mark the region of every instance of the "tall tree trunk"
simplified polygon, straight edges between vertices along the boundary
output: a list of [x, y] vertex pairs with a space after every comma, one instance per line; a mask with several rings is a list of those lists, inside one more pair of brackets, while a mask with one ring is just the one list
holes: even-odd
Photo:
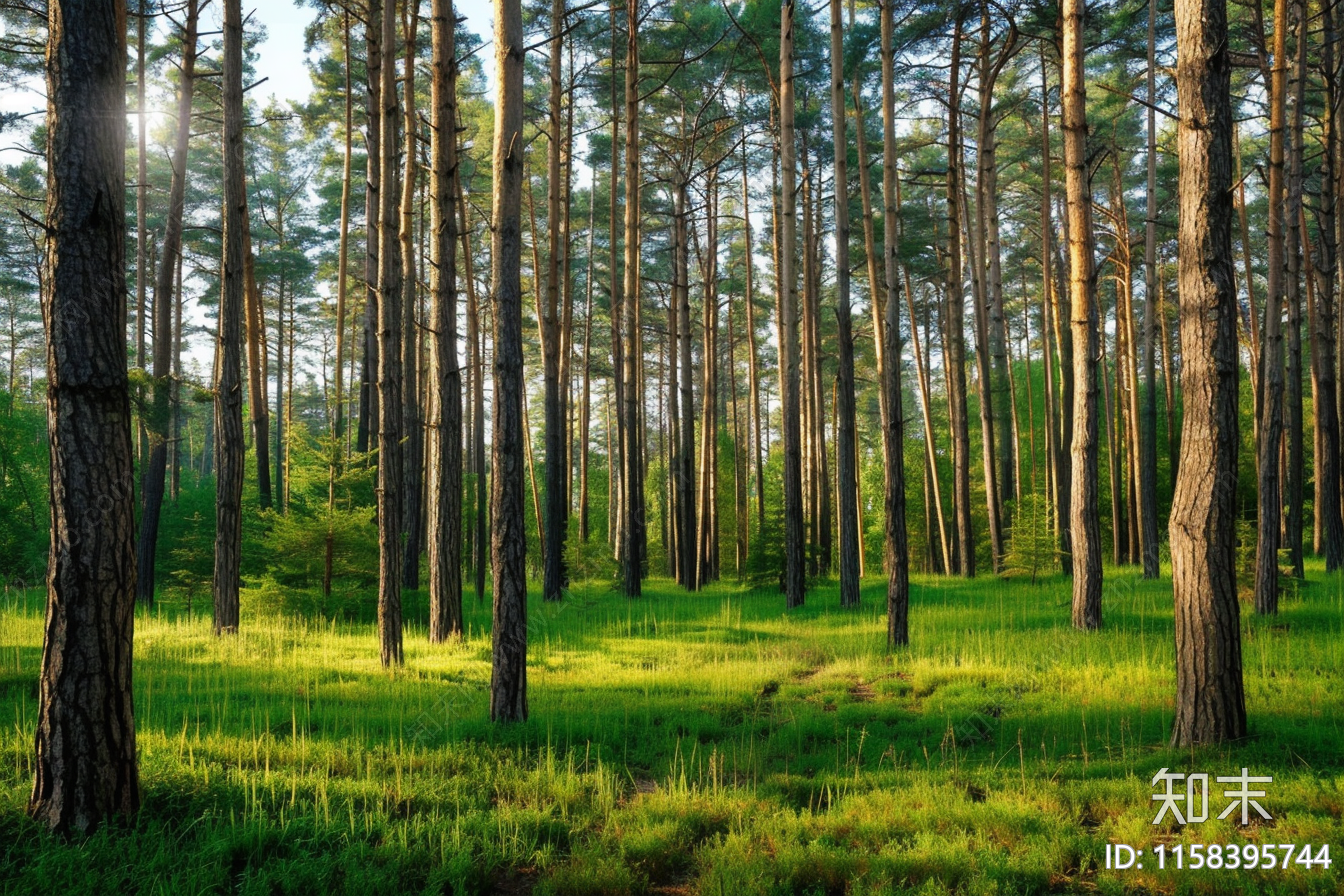
[[569, 252], [560, 223], [561, 215], [563, 122], [562, 63], [564, 42], [565, 0], [551, 0], [551, 36], [547, 52], [549, 56], [549, 90], [547, 203], [547, 225], [549, 244], [546, 262], [541, 320], [544, 390], [546, 484], [545, 525], [547, 549], [544, 558], [543, 597], [547, 600], [560, 600], [565, 582], [564, 546], [568, 471], [564, 461], [566, 436], [561, 377], [562, 355], [565, 349], [559, 316], [560, 283], [562, 254]]
[[402, 379], [400, 346], [402, 301], [402, 272], [398, 230], [397, 131], [396, 55], [392, 50], [396, 41], [396, 3], [386, 0], [382, 12], [381, 42], [386, 51], [382, 57], [380, 92], [382, 148], [380, 164], [379, 262], [378, 273], [379, 346], [378, 355], [379, 422], [377, 489], [379, 538], [379, 560], [378, 624], [381, 662], [385, 666], [402, 664], [401, 592], [403, 551]]
[[[49, 6], [47, 70], [47, 156], [48, 172], [46, 268], [51, 289], [43, 305], [47, 344], [51, 517], [46, 614], [35, 742], [35, 780], [27, 810], [37, 821], [60, 833], [87, 833], [113, 816], [133, 817], [140, 805], [131, 678], [135, 580], [132, 430], [127, 368], [125, 242], [125, 8], [123, 0], [105, 4], [54, 3]], [[237, 25], [237, 3], [226, 3], [226, 25]]]
[[1236, 338], [1236, 296], [1231, 259], [1232, 197], [1230, 70], [1225, 0], [1176, 0], [1180, 230], [1178, 234], [1185, 410], [1183, 443], [1192, 449], [1184, 459], [1176, 483], [1170, 527], [1175, 607], [1177, 683], [1172, 745], [1179, 747], [1237, 739], [1246, 734], [1235, 560], [1238, 427], [1238, 370]]
[[1145, 212], [1145, 277], [1142, 358], [1144, 387], [1141, 417], [1138, 476], [1138, 506], [1144, 579], [1154, 579], [1160, 575], [1156, 485], [1157, 465], [1156, 442], [1156, 406], [1155, 333], [1157, 310], [1156, 228], [1157, 204], [1156, 93], [1155, 88], [1156, 0], [1149, 0], [1147, 86], [1147, 186]]
[[1073, 625], [1085, 630], [1100, 628], [1102, 569], [1097, 481], [1098, 463], [1097, 365], [1099, 334], [1093, 252], [1093, 235], [1086, 141], [1087, 135], [1083, 30], [1084, 0], [1063, 0], [1063, 73], [1061, 107], [1063, 121], [1068, 221], [1069, 290], [1074, 361], [1074, 395], [1072, 443], [1070, 524], [1073, 556]]
[[798, 311], [798, 291], [796, 265], [797, 231], [797, 211], [794, 78], [793, 61], [795, 0], [783, 0], [781, 19], [780, 80], [781, 237], [778, 263], [783, 375], [782, 416], [784, 451], [784, 499], [785, 557], [784, 586], [787, 608], [803, 605], [806, 586], [801, 453]]
[[582, 542], [587, 543], [590, 536], [590, 491], [589, 474], [590, 460], [592, 319], [593, 315], [595, 208], [596, 183], [595, 176], [590, 183], [588, 225], [585, 318], [585, 326], [583, 356], [583, 379], [579, 427], [578, 426], [580, 461], [579, 537]]
[[[142, 370], [146, 367], [146, 334], [147, 294], [153, 261], [150, 254], [147, 220], [148, 175], [147, 160], [146, 60], [146, 36], [150, 20], [146, 0], [138, 0], [136, 81], [137, 111], [136, 258], [136, 367]], [[143, 410], [137, 413], [137, 428], [136, 461], [143, 465], [148, 460], [149, 442]], [[137, 390], [138, 401], [143, 403], [143, 388]], [[143, 509], [143, 490], [140, 505]]]
[[1064, 445], [1072, 430], [1074, 390], [1073, 385], [1073, 350], [1070, 333], [1065, 319], [1069, 314], [1069, 298], [1066, 292], [1059, 288], [1060, 272], [1053, 269], [1057, 256], [1053, 238], [1052, 208], [1049, 94], [1044, 42], [1041, 50], [1042, 104], [1043, 186], [1041, 211], [1043, 298], [1049, 307], [1051, 334], [1058, 350], [1059, 372], [1059, 397], [1056, 424], [1050, 433], [1053, 444], [1055, 525], [1058, 533], [1061, 570], [1066, 575], [1073, 574], [1072, 534], [1071, 529], [1072, 457]]
[[419, 378], [420, 354], [414, 208], [416, 195], [419, 149], [415, 93], [416, 38], [419, 20], [419, 3], [407, 3], [403, 10], [405, 46], [404, 85], [404, 171], [401, 187], [398, 233], [402, 267], [400, 300], [402, 304], [400, 345], [402, 374], [400, 397], [402, 408], [402, 504], [403, 520], [402, 587], [412, 589], [419, 588], [419, 561], [423, 538], [423, 484], [424, 430], [421, 419]]
[[[363, 336], [359, 410], [356, 437], [356, 452], [363, 455], [370, 450], [370, 439], [377, 441], [380, 426], [378, 413], [379, 391], [377, 386], [380, 312], [378, 304], [379, 243], [381, 238], [382, 100], [382, 34], [383, 0], [368, 0], [368, 10], [365, 22], [367, 98], [365, 147], [367, 160], [366, 181], [366, 248], [364, 277], [366, 286], [366, 301]], [[394, 140], [395, 136], [390, 134], [387, 139]]]
[[334, 374], [334, 393], [332, 405], [331, 441], [328, 465], [328, 526], [324, 548], [323, 595], [331, 595], [335, 542], [334, 523], [337, 483], [344, 457], [342, 442], [344, 435], [344, 380], [345, 324], [347, 305], [349, 210], [352, 174], [353, 134], [353, 101], [350, 35], [350, 14], [347, 9], [343, 14], [343, 39], [345, 79], [343, 172], [339, 229]]
[[958, 16], [952, 41], [948, 109], [948, 143], [947, 188], [948, 242], [947, 307], [943, 322], [949, 349], [945, 359], [947, 372], [953, 452], [953, 491], [957, 538], [957, 571], [968, 578], [975, 576], [975, 545], [972, 527], [970, 483], [970, 452], [965, 359], [963, 272], [961, 247], [963, 186], [960, 159], [960, 46], [963, 22]]
[[751, 442], [755, 473], [757, 508], [757, 532], [763, 531], [765, 523], [765, 501], [764, 456], [765, 450], [762, 436], [760, 398], [760, 385], [756, 337], [754, 279], [754, 254], [753, 235], [750, 216], [750, 191], [747, 160], [747, 148], [745, 140], [742, 146], [742, 197], [745, 276], [744, 295], [748, 349], [748, 365], [752, 437]]
[[1270, 100], [1270, 155], [1268, 185], [1268, 281], [1261, 358], [1261, 389], [1258, 458], [1259, 499], [1255, 589], [1256, 613], [1269, 614], [1278, 613], [1278, 553], [1280, 545], [1281, 495], [1279, 472], [1284, 378], [1283, 365], [1282, 303], [1284, 298], [1284, 137], [1287, 61], [1286, 56], [1287, 0], [1276, 0]]
[[136, 596], [143, 603], [152, 605], [154, 597], [157, 538], [164, 493], [171, 419], [173, 339], [172, 309], [180, 300], [172, 291], [181, 251], [185, 198], [187, 150], [189, 142], [196, 49], [198, 4], [195, 0], [188, 0], [182, 37], [183, 57], [180, 74], [177, 130], [172, 163], [173, 171], [162, 255], [158, 268], [154, 294], [153, 403], [146, 428], [150, 439], [150, 452], [142, 483], [143, 504], [137, 548]]
[[626, 423], [622, 331], [623, 311], [622, 307], [623, 275], [621, 267], [621, 237], [623, 226], [620, 216], [619, 192], [618, 188], [621, 157], [620, 128], [622, 85], [617, 75], [618, 30], [617, 23], [617, 4], [610, 4], [611, 61], [612, 67], [610, 105], [612, 124], [612, 147], [609, 180], [609, 281], [610, 297], [609, 312], [612, 353], [612, 373], [611, 384], [614, 395], [616, 438], [609, 452], [608, 503], [608, 539], [618, 563], [623, 565], [624, 535], [620, 530], [625, 518], [623, 477], [624, 473], [623, 451]]
[[641, 343], [640, 324], [640, 216], [639, 71], [638, 33], [641, 17], [637, 0], [627, 0], [627, 52], [625, 78], [626, 143], [625, 152], [626, 177], [624, 286], [622, 297], [624, 328], [622, 344], [625, 428], [621, 452], [624, 465], [622, 481], [624, 590], [627, 597], [638, 597], [642, 592], [642, 580], [645, 572], [646, 530], [644, 489], [642, 392], [640, 388]]
[[487, 473], [485, 456], [484, 369], [483, 332], [479, 320], [479, 305], [476, 292], [465, 191], [457, 189], [457, 198], [467, 307], [468, 347], [471, 353], [472, 385], [472, 453], [476, 464], [475, 471], [474, 527], [472, 568], [477, 602], [481, 603], [484, 598], [488, 531], [487, 510]]
[[223, 98], [223, 167], [224, 173], [222, 287], [215, 366], [215, 440], [214, 463], [217, 481], [216, 524], [213, 589], [215, 635], [238, 632], [241, 547], [241, 500], [245, 459], [241, 415], [242, 401], [240, 371], [245, 272], [246, 197], [243, 170], [242, 26], [239, 0], [226, 0], [224, 9]]
[[1334, 572], [1344, 563], [1344, 519], [1341, 515], [1340, 439], [1335, 338], [1336, 280], [1333, 274], [1339, 261], [1339, 246], [1335, 237], [1336, 220], [1339, 213], [1334, 185], [1341, 160], [1337, 155], [1341, 89], [1336, 68], [1338, 34], [1333, 4], [1324, 4], [1322, 11], [1324, 26], [1322, 62], [1326, 85], [1319, 224], [1320, 260], [1316, 268], [1320, 285], [1314, 313], [1310, 322], [1310, 345], [1318, 451], [1314, 466], [1314, 501], [1320, 521], [1320, 552], [1324, 555], [1327, 571]]
[[1298, 26], [1294, 72], [1294, 91], [1291, 129], [1291, 149], [1284, 214], [1287, 232], [1285, 293], [1288, 306], [1287, 357], [1287, 468], [1284, 534], [1294, 577], [1304, 579], [1303, 536], [1304, 431], [1302, 376], [1302, 245], [1310, 237], [1300, 225], [1302, 219], [1305, 83], [1308, 75], [1306, 53], [1308, 38], [1308, 26], [1305, 1], [1294, 0], [1294, 13]]
[[521, 195], [524, 170], [522, 124], [524, 51], [521, 0], [494, 0], [497, 86], [493, 155], [492, 268], [491, 284], [495, 294], [495, 338], [492, 488], [493, 648], [490, 710], [492, 720], [502, 723], [527, 720], [527, 677], [526, 536], [523, 497], [524, 457], [522, 403], [524, 396], [521, 309]]
[[899, 314], [900, 269], [897, 237], [899, 230], [896, 201], [897, 188], [896, 147], [895, 143], [894, 14], [892, 0], [884, 0], [881, 8], [883, 145], [884, 253], [887, 302], [885, 312], [883, 389], [886, 393], [887, 417], [884, 427], [887, 469], [884, 506], [886, 514], [885, 551], [888, 576], [887, 601], [887, 642], [890, 649], [908, 644], [909, 564], [906, 527], [903, 414], [900, 383]]
[[[672, 346], [672, 364], [681, 366], [678, 372], [680, 422], [679, 431], [680, 441], [676, 453], [676, 505], [681, 516], [677, 544], [681, 584], [689, 591], [697, 590], [699, 584], [697, 562], [699, 539], [696, 499], [695, 456], [695, 418], [689, 291], [689, 268], [688, 185], [681, 179], [674, 187], [674, 276], [673, 295], [677, 317], [676, 342]], [[708, 417], [708, 396], [704, 416]]]
[[850, 234], [843, 49], [843, 25], [841, 15], [841, 0], [830, 0], [831, 94], [833, 128], [837, 314], [839, 367], [837, 382], [837, 481], [840, 540], [839, 562], [841, 607], [857, 607], [860, 601], [859, 542], [857, 493], [854, 366], [850, 282]]
[[429, 556], [430, 642], [437, 643], [463, 634], [461, 565], [462, 541], [462, 388], [457, 345], [456, 251], [457, 237], [457, 201], [456, 98], [457, 66], [454, 37], [456, 22], [452, 0], [432, 0], [431, 13], [432, 65], [431, 98], [432, 119], [431, 142], [432, 239], [431, 251], [433, 411], [431, 418], [428, 552]]

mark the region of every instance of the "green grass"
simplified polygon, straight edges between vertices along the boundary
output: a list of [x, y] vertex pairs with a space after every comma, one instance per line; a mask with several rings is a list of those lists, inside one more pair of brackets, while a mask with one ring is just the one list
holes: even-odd
[[[805, 608], [785, 614], [781, 596], [719, 586], [693, 596], [656, 581], [638, 601], [581, 586], [561, 605], [530, 605], [529, 723], [504, 728], [488, 723], [489, 610], [468, 599], [469, 636], [459, 645], [430, 647], [422, 623], [407, 626], [405, 669], [383, 672], [371, 624], [249, 616], [238, 638], [215, 640], [206, 618], [169, 603], [137, 618], [135, 687], [144, 808], [136, 824], [67, 844], [26, 819], [42, 626], [40, 594], [11, 592], [0, 612], [0, 700], [12, 720], [0, 738], [0, 890], [15, 893], [277, 894], [518, 893], [874, 894], [879, 893], [1338, 893], [1344, 881], [1339, 869], [1175, 872], [1101, 870], [1106, 843], [1330, 843], [1340, 863], [1344, 774], [1344, 582], [1318, 569], [1273, 621], [1243, 617], [1243, 647], [1251, 736], [1237, 745], [1188, 752], [1167, 749], [1174, 689], [1171, 585], [1108, 569], [1103, 631], [1085, 636], [1068, 628], [1068, 582], [918, 579], [913, 588], [910, 649], [891, 655], [884, 649], [883, 582], [867, 582], [858, 612], [840, 611], [835, 587], [815, 588]], [[1181, 829], [1153, 829], [1150, 778], [1163, 765], [1178, 771], [1273, 774], [1264, 803], [1275, 821], [1243, 830], [1215, 820]], [[412, 618], [423, 617], [423, 597], [411, 595]]]

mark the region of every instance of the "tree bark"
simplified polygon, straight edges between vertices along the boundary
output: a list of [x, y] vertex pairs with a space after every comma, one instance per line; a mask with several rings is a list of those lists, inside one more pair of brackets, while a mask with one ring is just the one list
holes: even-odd
[[431, 253], [433, 405], [430, 464], [428, 552], [429, 556], [430, 640], [434, 644], [463, 634], [461, 565], [462, 543], [462, 388], [457, 346], [456, 250], [457, 238], [457, 204], [456, 97], [457, 67], [454, 38], [456, 21], [452, 0], [433, 0], [431, 11], [432, 58], [431, 102], [432, 114], [431, 149], [432, 230]]
[[213, 590], [215, 635], [238, 632], [241, 547], [241, 501], [245, 458], [242, 426], [240, 369], [245, 276], [246, 197], [243, 170], [242, 23], [239, 0], [226, 0], [224, 8], [223, 99], [224, 174], [222, 287], [215, 369], [215, 462], [217, 485], [217, 498]]
[[173, 171], [161, 261], [158, 268], [154, 291], [153, 405], [146, 429], [150, 440], [150, 451], [142, 485], [143, 505], [137, 551], [136, 597], [149, 606], [154, 600], [157, 538], [165, 485], [171, 417], [173, 338], [172, 310], [181, 299], [172, 292], [181, 250], [185, 196], [187, 154], [190, 130], [195, 60], [198, 4], [195, 0], [188, 0], [182, 38], [183, 54], [180, 77], [177, 130], [172, 163]]
[[106, 3], [56, 2], [49, 6], [47, 69], [47, 157], [48, 171], [46, 268], [50, 291], [43, 307], [47, 341], [47, 395], [51, 516], [46, 615], [35, 742], [35, 780], [27, 812], [58, 833], [87, 833], [114, 816], [134, 817], [140, 804], [132, 694], [132, 652], [135, 588], [133, 458], [126, 341], [125, 150], [125, 6], [123, 0]]
[[379, 243], [381, 238], [382, 98], [382, 32], [383, 0], [369, 0], [365, 22], [367, 98], [366, 105], [366, 243], [365, 266], [366, 301], [363, 336], [359, 410], [355, 451], [361, 455], [370, 451], [370, 439], [376, 440], [380, 425], [378, 411], [378, 331], [380, 316], [378, 300]]
[[1258, 457], [1258, 532], [1254, 596], [1256, 613], [1277, 614], [1278, 602], [1278, 553], [1280, 545], [1281, 501], [1279, 458], [1281, 446], [1284, 375], [1283, 364], [1282, 304], [1284, 296], [1284, 130], [1286, 87], [1286, 58], [1287, 0], [1275, 0], [1275, 26], [1270, 96], [1270, 154], [1268, 184], [1268, 279], [1259, 382], [1261, 387]]
[[1335, 338], [1336, 279], [1333, 275], [1338, 264], [1339, 247], [1335, 237], [1336, 220], [1339, 212], [1334, 186], [1340, 161], [1337, 152], [1338, 142], [1340, 85], [1337, 78], [1336, 57], [1338, 34], [1333, 4], [1326, 4], [1322, 11], [1324, 26], [1322, 62], [1327, 87], [1325, 104], [1319, 228], [1321, 250], [1317, 267], [1320, 287], [1311, 321], [1310, 350], [1316, 412], [1315, 427], [1319, 449], [1314, 466], [1314, 502], [1320, 522], [1320, 552], [1324, 555], [1327, 571], [1334, 572], [1344, 563], [1344, 520], [1341, 516], [1340, 439]]
[[402, 507], [403, 519], [402, 588], [419, 588], [419, 561], [423, 538], [423, 490], [424, 430], [421, 415], [419, 375], [420, 345], [417, 315], [418, 299], [414, 209], [417, 186], [419, 148], [415, 82], [416, 39], [419, 20], [419, 3], [407, 3], [403, 12], [409, 22], [405, 23], [404, 110], [404, 171], [401, 187], [398, 233], [402, 266], [400, 300], [402, 304], [400, 342], [402, 383], [399, 397], [402, 404]]
[[946, 359], [953, 453], [953, 493], [957, 540], [957, 572], [968, 578], [975, 576], [975, 544], [972, 526], [970, 483], [970, 452], [965, 357], [963, 272], [961, 247], [963, 186], [960, 159], [960, 45], [963, 23], [958, 16], [952, 42], [948, 110], [948, 150], [947, 183], [948, 243], [947, 308], [943, 323], [949, 349]]
[[1302, 374], [1302, 246], [1309, 236], [1301, 226], [1303, 201], [1304, 116], [1308, 31], [1306, 8], [1304, 0], [1294, 0], [1294, 13], [1298, 26], [1294, 71], [1294, 91], [1291, 127], [1291, 148], [1284, 215], [1287, 233], [1285, 294], [1288, 306], [1286, 398], [1287, 404], [1287, 467], [1284, 535], [1294, 576], [1300, 580], [1305, 577], [1303, 551], [1304, 437]]
[[900, 270], [898, 242], [896, 147], [895, 143], [894, 14], [892, 0], [884, 0], [881, 8], [883, 137], [884, 253], [887, 303], [885, 311], [883, 388], [888, 412], [884, 430], [888, 468], [885, 493], [886, 529], [885, 547], [888, 576], [887, 601], [887, 640], [889, 649], [908, 644], [909, 565], [906, 527], [903, 413], [901, 395], [899, 342]]
[[837, 429], [837, 481], [840, 540], [839, 562], [841, 607], [857, 607], [860, 601], [858, 508], [857, 493], [854, 366], [850, 282], [850, 234], [844, 77], [843, 30], [840, 0], [830, 0], [831, 95], [833, 128], [837, 315], [838, 328]]
[[1138, 487], [1143, 578], [1154, 579], [1160, 575], [1156, 486], [1157, 465], [1156, 442], [1156, 407], [1155, 332], [1157, 313], [1156, 221], [1157, 211], [1156, 95], [1155, 84], [1156, 58], [1156, 0], [1149, 0], [1147, 86], [1147, 187], [1145, 211], [1145, 279], [1142, 357], [1144, 385], [1140, 432]]
[[562, 212], [562, 61], [566, 15], [565, 0], [552, 0], [549, 54], [548, 187], [547, 223], [549, 247], [546, 263], [541, 331], [543, 352], [546, 480], [545, 527], [547, 548], [544, 559], [543, 598], [552, 601], [561, 599], [566, 577], [564, 554], [567, 510], [568, 470], [565, 461], [567, 435], [561, 377], [562, 357], [566, 348], [559, 317], [560, 280], [562, 255], [568, 256], [568, 246], [560, 223]]
[[1178, 234], [1185, 411], [1183, 443], [1192, 450], [1184, 457], [1176, 483], [1170, 527], [1175, 607], [1177, 680], [1176, 709], [1171, 744], [1177, 748], [1244, 737], [1245, 723], [1235, 559], [1238, 428], [1238, 364], [1236, 334], [1236, 294], [1231, 260], [1232, 196], [1230, 71], [1225, 0], [1176, 0], [1180, 226]]
[[624, 468], [622, 479], [624, 592], [628, 598], [640, 596], [645, 572], [647, 543], [644, 487], [643, 444], [644, 440], [640, 367], [642, 363], [640, 289], [640, 205], [639, 52], [638, 34], [641, 17], [637, 0], [627, 0], [627, 52], [625, 78], [626, 143], [625, 152], [626, 180], [624, 285], [621, 303], [624, 325], [622, 346], [625, 428], [621, 451]]
[[780, 76], [781, 235], [778, 266], [781, 319], [783, 379], [784, 504], [785, 552], [784, 588], [787, 608], [803, 605], [806, 587], [803, 512], [799, 377], [798, 294], [796, 263], [797, 223], [794, 75], [793, 61], [795, 0], [783, 0], [781, 19]]
[[522, 131], [524, 49], [521, 0], [494, 0], [497, 86], [493, 154], [492, 271], [495, 311], [494, 400], [492, 452], [492, 487], [493, 647], [490, 712], [497, 723], [527, 720], [527, 685], [526, 526], [523, 501], [524, 457], [522, 408], [523, 390], [521, 256], [521, 195], [524, 169]]
[[1084, 0], [1063, 0], [1063, 66], [1062, 99], [1068, 221], [1069, 276], [1074, 372], [1070, 524], [1073, 556], [1073, 623], [1076, 628], [1089, 630], [1101, 627], [1102, 566], [1097, 481], [1098, 463], [1097, 363], [1099, 336], [1095, 283], [1091, 205], [1086, 141], [1087, 137], [1083, 30]]
[[398, 113], [395, 46], [396, 36], [395, 3], [388, 0], [382, 10], [381, 42], [386, 51], [382, 57], [380, 92], [382, 148], [380, 164], [379, 262], [378, 273], [379, 346], [378, 355], [379, 424], [377, 486], [379, 542], [378, 624], [381, 662], [385, 666], [400, 665], [403, 659], [401, 597], [403, 550], [402, 386], [401, 355], [402, 270], [399, 244], [396, 134]]

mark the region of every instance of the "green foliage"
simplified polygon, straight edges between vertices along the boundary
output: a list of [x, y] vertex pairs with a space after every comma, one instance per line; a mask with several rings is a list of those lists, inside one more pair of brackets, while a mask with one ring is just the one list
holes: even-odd
[[1041, 574], [1051, 573], [1055, 570], [1058, 558], [1058, 543], [1053, 528], [1054, 507], [1045, 495], [1034, 493], [1026, 493], [1014, 509], [1009, 535], [1009, 549], [1004, 565], [1005, 574], [1029, 576], [1034, 585]]
[[47, 483], [49, 462], [45, 417], [39, 407], [0, 391], [0, 579], [7, 583], [35, 583], [41, 581], [47, 562], [49, 531], [49, 506], [47, 498]]

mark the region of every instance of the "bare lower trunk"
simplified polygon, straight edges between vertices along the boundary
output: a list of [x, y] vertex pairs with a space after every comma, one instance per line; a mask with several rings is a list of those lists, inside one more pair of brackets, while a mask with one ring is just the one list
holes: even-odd
[[1183, 443], [1189, 448], [1177, 478], [1170, 527], [1175, 607], [1177, 684], [1172, 746], [1182, 747], [1241, 738], [1245, 729], [1235, 551], [1238, 431], [1236, 295], [1231, 259], [1232, 197], [1230, 72], [1225, 0], [1177, 0], [1175, 13], [1178, 47], [1180, 198], [1179, 265], [1185, 407]]
[[793, 51], [795, 1], [784, 0], [781, 18], [780, 111], [781, 201], [781, 236], [778, 262], [783, 374], [782, 417], [784, 452], [784, 489], [785, 567], [783, 580], [787, 607], [791, 608], [803, 605], [806, 586], [803, 512], [800, 407], [798, 314], [798, 291], [796, 267], [797, 230], [796, 171]]
[[462, 541], [462, 428], [461, 370], [458, 364], [456, 278], [457, 211], [456, 94], [457, 66], [454, 48], [455, 17], [451, 0], [432, 0], [431, 17], [433, 79], [431, 101], [433, 120], [431, 143], [432, 235], [431, 251], [433, 408], [430, 465], [428, 552], [429, 556], [430, 642], [440, 642], [463, 633], [461, 565]]
[[1099, 333], [1095, 287], [1090, 186], [1087, 165], [1083, 29], [1084, 0], [1065, 0], [1063, 7], [1063, 76], [1062, 99], [1069, 239], [1069, 284], [1074, 362], [1074, 414], [1072, 434], [1072, 484], [1070, 523], [1073, 557], [1073, 625], [1086, 631], [1101, 627], [1102, 566], [1097, 485], [1098, 460], [1097, 365]]
[[[48, 173], [46, 269], [50, 286], [43, 308], [47, 335], [47, 389], [51, 517], [46, 614], [35, 742], [35, 779], [27, 810], [38, 822], [60, 833], [87, 833], [114, 816], [134, 817], [140, 803], [132, 693], [132, 654], [135, 576], [132, 436], [126, 349], [125, 200], [125, 84], [124, 3], [103, 5], [51, 4], [49, 22], [47, 151]], [[226, 26], [238, 23], [236, 4], [226, 4]]]
[[522, 408], [523, 390], [521, 256], [521, 195], [523, 176], [522, 114], [523, 92], [523, 37], [521, 0], [494, 0], [497, 89], [493, 160], [494, 181], [491, 285], [495, 296], [495, 338], [492, 488], [493, 648], [490, 709], [492, 721], [504, 722], [527, 720], [527, 685], [526, 526], [523, 501], [524, 457]]

